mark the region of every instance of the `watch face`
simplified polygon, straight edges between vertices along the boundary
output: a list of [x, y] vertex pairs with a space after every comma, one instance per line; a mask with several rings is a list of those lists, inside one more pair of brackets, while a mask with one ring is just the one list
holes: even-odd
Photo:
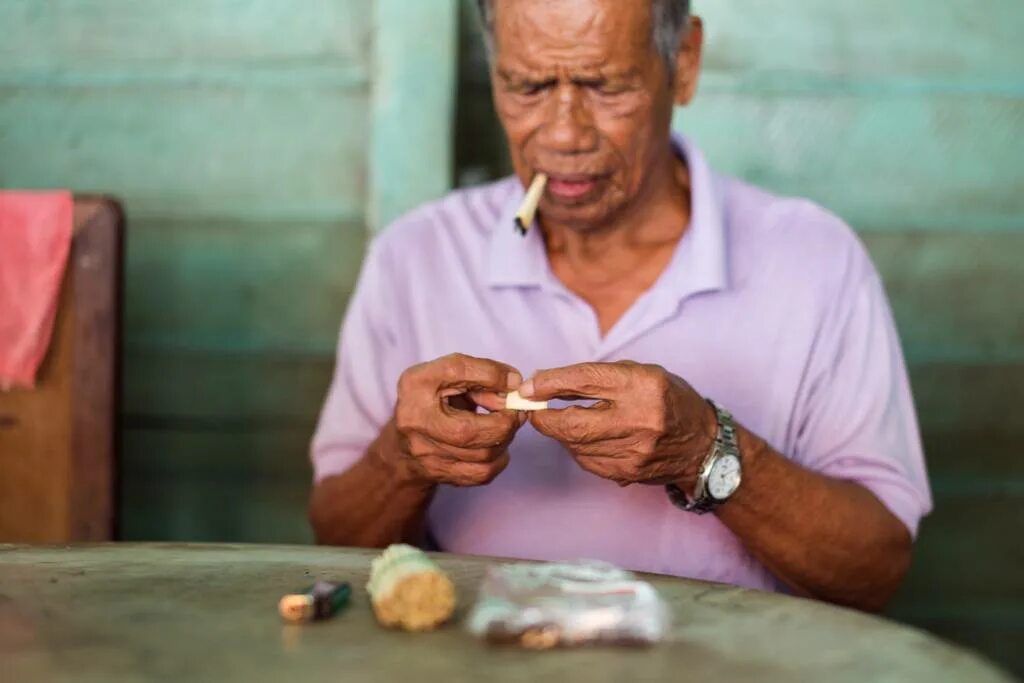
[[725, 455], [717, 460], [713, 465], [707, 481], [707, 492], [715, 499], [721, 501], [730, 497], [739, 486], [741, 479], [740, 460], [734, 455]]

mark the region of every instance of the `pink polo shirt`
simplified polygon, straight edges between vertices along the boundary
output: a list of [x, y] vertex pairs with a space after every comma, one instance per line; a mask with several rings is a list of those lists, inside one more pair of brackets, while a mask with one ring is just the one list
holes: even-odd
[[[409, 366], [456, 352], [503, 361], [529, 377], [534, 371], [582, 362], [630, 360], [661, 365], [734, 413], [737, 420], [798, 464], [833, 477], [856, 481], [871, 490], [913, 533], [931, 503], [919, 433], [900, 344], [880, 278], [858, 238], [841, 220], [807, 200], [782, 198], [713, 172], [698, 149], [681, 137], [674, 142], [689, 165], [692, 187], [692, 220], [664, 274], [603, 337], [593, 310], [552, 276], [539, 230], [522, 237], [514, 232], [513, 215], [525, 192], [516, 178], [451, 194], [400, 219], [372, 243], [342, 328], [336, 371], [311, 449], [316, 480], [343, 472], [359, 458], [393, 413], [398, 376]], [[661, 486], [620, 487], [581, 470], [559, 444], [525, 425], [510, 447], [511, 465], [490, 485], [478, 488], [440, 487], [427, 515], [432, 534], [445, 551], [550, 560], [596, 557], [624, 567], [774, 590], [779, 583], [714, 515], [698, 516], [673, 508]]]

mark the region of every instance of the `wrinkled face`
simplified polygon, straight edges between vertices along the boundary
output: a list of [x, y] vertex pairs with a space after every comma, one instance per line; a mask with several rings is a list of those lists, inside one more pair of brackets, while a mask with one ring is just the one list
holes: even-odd
[[599, 230], [631, 207], [658, 173], [664, 173], [674, 93], [665, 64], [653, 44], [649, 2], [632, 0], [495, 0], [495, 29], [496, 51], [492, 74], [495, 105], [507, 136], [515, 172], [526, 185], [537, 172], [545, 172], [551, 177], [540, 209], [544, 217], [579, 231]]

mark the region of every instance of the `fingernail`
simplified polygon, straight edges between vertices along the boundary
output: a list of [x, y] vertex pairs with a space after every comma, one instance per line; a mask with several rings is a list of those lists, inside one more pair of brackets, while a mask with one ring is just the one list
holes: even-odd
[[509, 390], [515, 390], [519, 386], [522, 381], [522, 377], [520, 373], [516, 372], [509, 372], [507, 376], [507, 386]]
[[521, 397], [529, 399], [533, 397], [534, 393], [534, 386], [532, 378], [523, 383], [519, 388], [519, 393]]

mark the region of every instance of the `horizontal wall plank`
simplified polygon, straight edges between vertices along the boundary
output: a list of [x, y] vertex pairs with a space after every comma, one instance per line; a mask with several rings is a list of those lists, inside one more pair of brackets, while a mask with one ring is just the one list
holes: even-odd
[[112, 192], [125, 202], [131, 222], [134, 213], [179, 215], [185, 206], [192, 215], [222, 215], [233, 207], [251, 206], [250, 213], [277, 206], [326, 205], [351, 213], [364, 211], [367, 122], [367, 94], [311, 87], [282, 93], [264, 88], [155, 87], [150, 89], [91, 88], [71, 91], [25, 88], [0, 88], [0, 187], [67, 187], [80, 192]]
[[212, 480], [203, 472], [192, 474], [175, 472], [156, 479], [127, 477], [123, 483], [121, 506], [120, 539], [126, 541], [173, 542], [224, 542], [302, 544], [312, 543], [313, 538], [306, 514], [309, 488], [298, 484], [286, 485], [279, 481], [251, 482], [246, 469], [240, 469], [235, 477]]
[[1024, 495], [991, 494], [976, 496], [969, 501], [936, 497], [936, 509], [922, 524], [910, 573], [893, 606], [907, 613], [916, 611], [922, 616], [940, 616], [976, 608], [979, 613], [988, 606], [994, 613], [1007, 606], [1017, 612], [1018, 623], [1024, 626], [1024, 583], [1020, 570], [1024, 563], [1024, 544], [1016, 542], [1008, 530], [1024, 528]]
[[311, 433], [305, 430], [282, 429], [206, 432], [199, 433], [132, 430], [125, 431], [121, 478], [121, 536], [124, 540], [151, 541], [167, 540], [302, 543], [312, 540], [305, 512], [312, 478], [307, 453]]
[[371, 39], [373, 1], [365, 0], [304, 0], [300, 3], [283, 3], [277, 0], [52, 0], [7, 0], [0, 4], [0, 26], [5, 27], [0, 47], [0, 75], [10, 72], [73, 68], [77, 70], [124, 68], [147, 68], [159, 64], [187, 65], [268, 64], [340, 62], [367, 64]]
[[128, 347], [161, 348], [184, 346], [242, 351], [277, 349], [333, 351], [343, 311], [361, 266], [367, 232], [361, 223], [329, 222], [291, 222], [237, 223], [229, 221], [135, 221], [128, 251], [127, 282], [136, 284], [126, 290], [126, 343]]
[[809, 197], [842, 215], [857, 229], [884, 229], [1019, 230], [1024, 228], [1024, 166], [1020, 162], [1019, 132], [1024, 123], [1024, 98], [943, 96], [913, 97], [776, 96], [708, 93], [699, 95], [693, 108], [679, 110], [674, 124], [702, 147], [714, 168], [777, 192]]
[[839, 79], [905, 80], [911, 77], [943, 84], [950, 81], [1024, 84], [1024, 50], [1019, 40], [1024, 24], [1017, 0], [981, 0], [968, 5], [957, 3], [937, 3], [932, 0], [902, 0], [897, 6], [886, 0], [863, 0], [857, 3], [837, 3], [831, 0], [801, 0], [798, 10], [787, 8], [784, 3], [761, 0], [696, 0], [695, 11], [705, 19], [707, 44], [704, 68], [711, 73], [769, 74], [783, 72], [832, 76]]
[[862, 237], [884, 279], [907, 356], [916, 363], [938, 360], [975, 362], [1024, 361], [1024, 298], [1012, 296], [1024, 281], [1024, 225], [1024, 219], [1018, 232], [902, 231], [865, 232]]
[[910, 365], [910, 376], [923, 431], [944, 436], [955, 433], [968, 435], [983, 434], [1012, 436], [1024, 433], [1024, 412], [1013, 408], [1020, 403], [1021, 389], [1024, 385], [1024, 363], [977, 364], [936, 362]]
[[225, 352], [221, 353], [178, 350], [146, 350], [130, 349], [125, 357], [124, 388], [124, 406], [126, 427], [149, 426], [154, 429], [162, 424], [165, 429], [220, 429], [226, 425], [235, 429], [272, 425], [311, 430], [323, 402], [334, 368], [334, 355], [317, 355]]
[[[1024, 502], [1024, 459], [1021, 455], [1024, 442], [1024, 431], [975, 432], [954, 428], [937, 429], [924, 427], [922, 435], [933, 493], [959, 505], [971, 505], [976, 498], [996, 495], [1019, 496]], [[922, 420], [933, 420], [927, 413], [921, 413]], [[999, 410], [999, 406], [991, 405], [991, 410]]]
[[137, 88], [148, 89], [160, 86], [219, 88], [282, 88], [292, 90], [312, 87], [339, 89], [367, 89], [369, 84], [368, 68], [346, 64], [306, 64], [222, 66], [211, 66], [177, 65], [143, 68], [136, 66], [106, 70], [71, 68], [63, 68], [10, 71], [0, 70], [0, 88], [42, 88], [65, 89], [110, 88]]
[[784, 72], [778, 73], [739, 73], [704, 72], [700, 81], [700, 92], [706, 95], [719, 94], [729, 94], [801, 97], [817, 97], [834, 96], [865, 99], [884, 97], [959, 96], [985, 96], [1003, 98], [1024, 98], [1024, 83], [988, 82], [974, 81], [958, 82], [922, 80], [912, 78], [905, 80], [890, 79], [880, 80]]
[[200, 473], [212, 480], [221, 480], [238, 475], [244, 469], [251, 481], [281, 482], [284, 486], [299, 482], [308, 489], [312, 474], [308, 454], [312, 433], [307, 427], [275, 426], [237, 428], [226, 424], [221, 430], [214, 432], [184, 429], [173, 431], [132, 428], [125, 429], [124, 446], [130, 456], [125, 464], [127, 473], [158, 477], [169, 475], [176, 471]]
[[[885, 0], [869, 0], [854, 5], [820, 0], [803, 0], [796, 11], [779, 2], [740, 0], [695, 1], [694, 11], [704, 19], [705, 41], [702, 87], [712, 90], [776, 92], [807, 90], [869, 94], [876, 92], [931, 92], [1020, 93], [1024, 88], [1024, 51], [1018, 38], [1024, 27], [1016, 0], [984, 0], [971, 6], [935, 3], [931, 0], [905, 0], [897, 9]], [[464, 83], [473, 89], [487, 82], [487, 54], [474, 21], [466, 21], [462, 36]], [[463, 0], [463, 17], [475, 20], [475, 0]]]

